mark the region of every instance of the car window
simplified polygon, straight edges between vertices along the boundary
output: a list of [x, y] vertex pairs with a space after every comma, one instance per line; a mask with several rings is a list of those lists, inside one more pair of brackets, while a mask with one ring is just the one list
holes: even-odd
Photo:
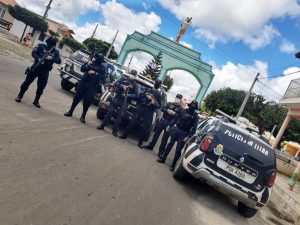
[[206, 123], [200, 125], [199, 133], [202, 134], [209, 132], [213, 130], [222, 123], [218, 120], [212, 119], [207, 119], [209, 120], [205, 121]]
[[74, 60], [81, 63], [85, 63], [88, 62], [89, 58], [89, 55], [85, 54], [82, 52], [79, 51], [74, 53], [69, 57], [71, 60]]

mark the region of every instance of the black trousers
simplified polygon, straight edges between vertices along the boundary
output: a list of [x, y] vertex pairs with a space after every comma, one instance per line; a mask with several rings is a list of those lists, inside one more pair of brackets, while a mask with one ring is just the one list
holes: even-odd
[[170, 121], [166, 120], [162, 118], [158, 123], [155, 131], [151, 141], [149, 144], [150, 147], [154, 148], [161, 133], [163, 132], [163, 135], [159, 148], [158, 156], [162, 156], [162, 154], [163, 154], [168, 140], [170, 136], [170, 132], [167, 132], [166, 129], [169, 124]]
[[122, 121], [122, 110], [124, 102], [124, 100], [125, 99], [116, 97], [111, 103], [108, 108], [108, 111], [106, 115], [105, 116], [104, 120], [102, 121], [102, 125], [104, 126], [108, 126], [111, 120], [112, 115], [116, 112], [117, 112], [117, 117], [114, 123], [113, 128], [113, 132], [117, 132]]
[[80, 101], [83, 100], [83, 110], [82, 117], [86, 117], [85, 116], [89, 108], [93, 101], [93, 99], [97, 91], [97, 85], [92, 84], [86, 81], [80, 81], [78, 85], [78, 87], [75, 96], [74, 96], [70, 111], [73, 113], [74, 110]]
[[37, 78], [37, 85], [36, 96], [36, 100], [40, 100], [39, 99], [43, 93], [43, 92], [46, 87], [48, 80], [49, 74], [49, 70], [46, 69], [42, 67], [37, 69], [33, 72], [28, 73], [25, 80], [22, 84], [20, 88], [20, 91], [18, 95], [22, 99], [24, 95], [27, 90], [34, 80]]
[[148, 108], [144, 106], [138, 106], [138, 110], [136, 114], [130, 122], [128, 126], [125, 128], [124, 133], [126, 136], [133, 131], [134, 128], [141, 123], [142, 124], [142, 128], [140, 132], [139, 133], [139, 142], [147, 141], [147, 138], [149, 135], [152, 123], [153, 116], [154, 112], [153, 110]]

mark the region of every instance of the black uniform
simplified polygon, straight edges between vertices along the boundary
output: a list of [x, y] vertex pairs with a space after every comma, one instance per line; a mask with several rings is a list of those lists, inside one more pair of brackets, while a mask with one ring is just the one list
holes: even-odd
[[[83, 111], [80, 120], [83, 123], [85, 123], [85, 117], [88, 110], [93, 101], [94, 96], [97, 92], [97, 88], [99, 87], [99, 84], [104, 83], [104, 82], [106, 78], [106, 70], [103, 64], [104, 62], [104, 57], [101, 55], [95, 54], [95, 59], [92, 64], [93, 65], [85, 64], [81, 66], [81, 71], [85, 73], [83, 77], [78, 84], [78, 87], [71, 106], [70, 110], [66, 113], [64, 115], [68, 117], [72, 116], [74, 110], [80, 101], [83, 100]], [[95, 71], [95, 73], [93, 74], [88, 74], [89, 71]]]
[[116, 94], [109, 106], [107, 114], [106, 114], [104, 119], [101, 124], [97, 127], [97, 129], [102, 130], [110, 123], [112, 115], [116, 112], [117, 112], [117, 117], [115, 122], [114, 122], [112, 134], [117, 137], [117, 132], [121, 123], [123, 114], [127, 107], [127, 103], [123, 102], [125, 101], [125, 95], [124, 87], [128, 87], [129, 88], [127, 94], [133, 96], [138, 96], [138, 86], [135, 80], [131, 79], [127, 77], [123, 76], [118, 80], [114, 83], [115, 90], [115, 94]]
[[[137, 125], [141, 122], [142, 122], [142, 128], [140, 133], [139, 134], [139, 140], [138, 145], [141, 149], [142, 148], [142, 144], [147, 138], [150, 131], [151, 126], [153, 118], [154, 111], [159, 108], [160, 108], [161, 104], [161, 94], [157, 89], [158, 87], [155, 89], [146, 90], [139, 95], [138, 98], [136, 98], [138, 106], [136, 115], [134, 117], [124, 131], [123, 135], [119, 136], [121, 137], [119, 138], [126, 139], [129, 133], [131, 133], [134, 128]], [[150, 97], [153, 98], [153, 101], [149, 99]]]
[[176, 127], [172, 130], [171, 137], [171, 138], [162, 156], [158, 158], [158, 162], [164, 163], [168, 155], [175, 143], [176, 142], [178, 143], [177, 144], [173, 161], [170, 167], [170, 170], [173, 171], [175, 165], [181, 154], [181, 151], [184, 146], [186, 139], [192, 137], [195, 133], [197, 126], [198, 120], [198, 116], [196, 112], [194, 111], [198, 108], [198, 104], [196, 101], [192, 101], [189, 105], [189, 108], [185, 109], [178, 117], [179, 118], [173, 118], [169, 125], [169, 127], [171, 130], [176, 123]]
[[[49, 71], [51, 71], [54, 63], [59, 64], [61, 63], [61, 59], [59, 53], [59, 51], [54, 48], [53, 48], [51, 52], [45, 60], [33, 71], [28, 72], [25, 80], [22, 84], [20, 88], [20, 92], [15, 100], [16, 102], [20, 102], [26, 92], [33, 81], [38, 77], [37, 84], [36, 96], [33, 103], [36, 107], [40, 108], [39, 100], [47, 84], [48, 79], [49, 75]], [[52, 47], [56, 45], [57, 39], [51, 37], [46, 40], [46, 44], [38, 44], [38, 45], [32, 52], [32, 57], [33, 57], [35, 61], [34, 62], [36, 65], [40, 60], [41, 62], [42, 58], [47, 51], [51, 50]]]
[[[165, 148], [170, 135], [170, 132], [166, 131], [166, 129], [169, 125], [171, 121], [174, 117], [178, 117], [183, 109], [182, 108], [180, 104], [181, 103], [171, 102], [167, 102], [161, 109], [162, 113], [163, 111], [163, 115], [162, 117], [159, 121], [156, 127], [152, 140], [148, 145], [144, 147], [150, 150], [152, 150], [154, 147], [159, 137], [163, 130], [163, 135], [159, 149], [158, 155], [161, 156]], [[173, 116], [168, 113], [168, 110], [172, 110], [174, 112]]]

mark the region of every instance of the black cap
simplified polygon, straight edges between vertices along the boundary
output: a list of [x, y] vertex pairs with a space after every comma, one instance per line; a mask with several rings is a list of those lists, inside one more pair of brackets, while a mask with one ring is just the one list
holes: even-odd
[[194, 108], [194, 109], [198, 109], [198, 102], [195, 100], [194, 100], [188, 104], [188, 106]]
[[103, 63], [104, 62], [104, 58], [103, 54], [100, 53], [96, 53], [94, 56], [95, 61], [98, 63]]
[[56, 45], [56, 44], [58, 40], [56, 37], [52, 36], [50, 37], [46, 40], [46, 42], [48, 47], [51, 48]]
[[133, 69], [133, 70], [130, 71], [130, 74], [136, 76], [137, 75], [137, 71]]
[[183, 96], [181, 94], [177, 94], [176, 97], [177, 98], [182, 100]]

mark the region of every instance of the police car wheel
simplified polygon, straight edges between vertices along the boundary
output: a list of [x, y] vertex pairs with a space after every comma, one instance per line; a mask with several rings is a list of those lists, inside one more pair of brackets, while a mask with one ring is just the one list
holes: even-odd
[[252, 208], [247, 207], [246, 205], [241, 202], [238, 202], [237, 209], [240, 214], [244, 217], [246, 218], [250, 218], [254, 216], [257, 212], [257, 210]]
[[182, 155], [177, 162], [174, 169], [173, 176], [176, 180], [184, 180], [186, 178], [188, 174], [186, 170], [184, 169], [183, 164], [183, 159], [184, 155]]
[[61, 87], [65, 90], [70, 91], [74, 86], [74, 84], [69, 81], [65, 79], [62, 79], [61, 82]]

